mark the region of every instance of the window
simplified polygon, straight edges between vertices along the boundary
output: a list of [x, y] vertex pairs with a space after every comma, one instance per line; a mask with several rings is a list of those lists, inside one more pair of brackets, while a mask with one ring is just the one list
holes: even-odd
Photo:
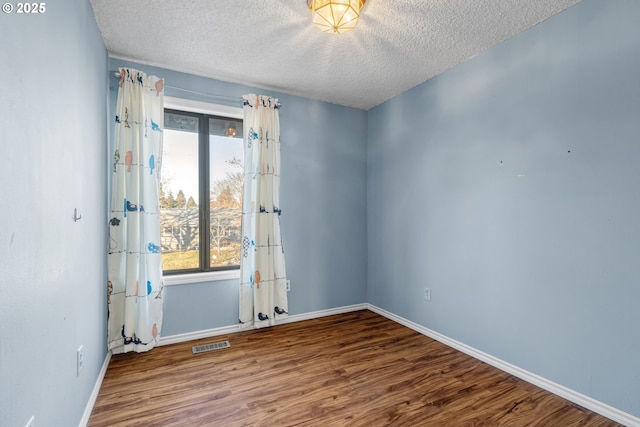
[[165, 108], [163, 149], [160, 198], [162, 258], [164, 274], [189, 273], [235, 269], [239, 269], [241, 248], [241, 217], [243, 170], [242, 120], [238, 118]]

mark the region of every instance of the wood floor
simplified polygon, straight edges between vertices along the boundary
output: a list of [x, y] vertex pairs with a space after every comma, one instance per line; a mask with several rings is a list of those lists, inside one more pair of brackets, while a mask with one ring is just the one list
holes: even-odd
[[[372, 312], [366, 310], [195, 341], [159, 347], [145, 354], [113, 355], [88, 426], [92, 426], [395, 426], [618, 426], [611, 421]], [[191, 346], [226, 340], [230, 341], [232, 347], [196, 355], [192, 355]]]

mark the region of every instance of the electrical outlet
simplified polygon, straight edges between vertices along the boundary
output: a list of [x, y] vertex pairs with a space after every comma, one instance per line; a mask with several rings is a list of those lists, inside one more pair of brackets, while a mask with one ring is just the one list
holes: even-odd
[[25, 426], [26, 427], [34, 427], [35, 425], [35, 415], [31, 417]]
[[291, 289], [291, 287], [290, 280], [287, 280], [286, 283], [286, 290], [288, 293]]
[[429, 288], [425, 288], [424, 293], [424, 299], [427, 301], [431, 301], [431, 289]]
[[80, 345], [77, 350], [76, 356], [77, 372], [77, 377], [79, 377], [82, 370], [84, 361], [83, 358], [83, 347], [84, 346]]

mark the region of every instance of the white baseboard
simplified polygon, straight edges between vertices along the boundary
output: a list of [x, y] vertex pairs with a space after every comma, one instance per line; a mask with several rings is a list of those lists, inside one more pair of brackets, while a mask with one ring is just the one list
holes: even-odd
[[313, 319], [333, 315], [346, 313], [361, 310], [368, 310], [368, 304], [362, 303], [363, 304], [358, 304], [317, 311], [294, 315], [291, 315], [279, 322], [278, 324], [282, 324], [296, 322], [300, 321]]
[[108, 351], [105, 357], [104, 361], [93, 389], [84, 411], [83, 415], [79, 423], [79, 427], [86, 427], [90, 418], [91, 414], [99, 393], [101, 386], [109, 364], [112, 355], [111, 351]]
[[[166, 345], [201, 339], [255, 329], [254, 327], [246, 327], [242, 328], [237, 324], [204, 330], [168, 336], [159, 338], [158, 345]], [[295, 322], [355, 311], [368, 309], [368, 304], [359, 304], [317, 311], [300, 314], [291, 315], [284, 319], [280, 320], [277, 324], [283, 324]]]
[[158, 346], [168, 345], [211, 337], [239, 332], [241, 330], [239, 325], [233, 325], [229, 326], [226, 326], [204, 330], [186, 333], [167, 336], [165, 337], [161, 336], [158, 340]]
[[511, 364], [460, 342], [373, 305], [367, 304], [368, 309], [457, 350], [528, 382], [610, 419], [629, 427], [640, 427], [640, 419], [632, 415], [617, 409], [599, 401]]

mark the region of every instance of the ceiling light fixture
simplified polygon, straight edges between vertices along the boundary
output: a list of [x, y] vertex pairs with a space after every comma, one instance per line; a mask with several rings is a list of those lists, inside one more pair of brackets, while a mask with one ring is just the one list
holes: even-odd
[[324, 32], [336, 33], [338, 34], [353, 29], [357, 24], [361, 9], [364, 5], [366, 0], [308, 0], [308, 6], [312, 12], [312, 22]]

